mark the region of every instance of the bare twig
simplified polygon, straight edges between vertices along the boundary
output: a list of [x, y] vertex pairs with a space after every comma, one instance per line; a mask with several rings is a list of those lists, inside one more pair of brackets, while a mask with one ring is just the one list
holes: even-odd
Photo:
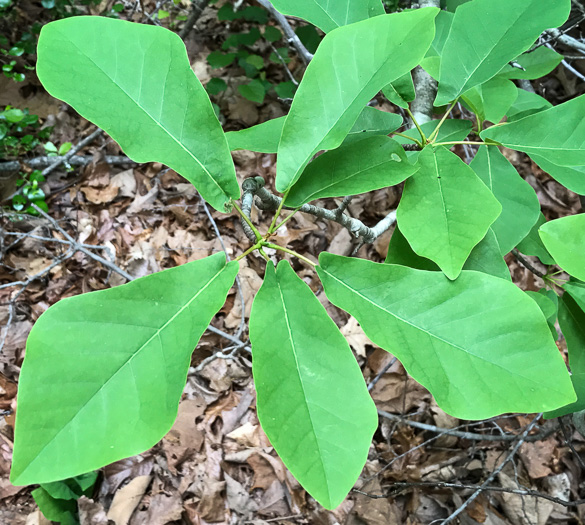
[[[398, 421], [409, 426], [423, 430], [450, 435], [463, 439], [479, 441], [510, 442], [517, 440], [520, 436], [507, 434], [501, 435], [485, 434], [469, 432], [463, 432], [458, 430], [438, 427], [427, 424], [409, 420], [402, 416], [378, 410], [378, 414], [388, 419]], [[558, 426], [554, 425], [536, 434], [527, 436], [523, 441], [530, 442], [535, 442], [546, 438], [553, 434], [558, 430]]]
[[564, 34], [561, 30], [557, 29], [551, 29], [544, 32], [544, 34], [561, 43], [585, 55], [585, 43], [582, 42], [568, 35]]
[[535, 275], [545, 280], [546, 275], [538, 269], [516, 249], [513, 249], [512, 252], [516, 259], [527, 269]]
[[104, 132], [98, 128], [88, 136], [70, 149], [66, 154], [60, 157], [42, 171], [42, 175], [46, 176], [53, 171], [62, 164], [67, 162], [80, 150], [91, 143], [99, 136]]
[[188, 17], [179, 33], [181, 39], [185, 40], [193, 28], [196, 22], [199, 18], [205, 8], [208, 4], [210, 0], [192, 0], [191, 12]]
[[288, 41], [295, 49], [306, 65], [312, 60], [313, 56], [302, 43], [284, 15], [277, 11], [269, 0], [257, 0], [259, 4], [269, 11], [271, 15], [278, 23], [282, 28]]
[[[54, 164], [56, 157], [40, 156], [27, 160], [25, 162], [31, 169], [40, 169], [48, 167]], [[125, 156], [119, 156], [107, 155], [100, 161], [112, 165], [136, 165], [137, 163]], [[72, 166], [86, 166], [95, 160], [92, 156], [84, 156], [74, 155], [65, 162]], [[7, 161], [5, 162], [0, 162], [0, 172], [11, 172], [21, 170], [21, 163], [18, 161]]]
[[478, 485], [463, 484], [437, 481], [439, 482], [394, 482], [390, 484], [390, 488], [397, 488], [389, 493], [383, 494], [373, 494], [354, 489], [352, 491], [373, 499], [381, 499], [394, 496], [410, 488], [428, 487], [436, 489], [480, 490], [490, 492], [508, 493], [545, 499], [561, 505], [565, 507], [573, 507], [585, 504], [585, 499], [571, 501], [567, 501], [547, 494], [525, 489], [515, 489], [492, 486], [483, 487]]
[[[383, 233], [389, 229], [396, 221], [396, 211], [392, 211], [376, 225], [372, 228], [366, 226], [360, 220], [350, 217], [343, 213], [339, 215], [338, 210], [330, 210], [309, 204], [306, 204], [298, 208], [299, 211], [313, 215], [320, 218], [339, 223], [346, 228], [355, 238], [359, 238], [366, 243], [372, 243]], [[242, 207], [249, 204], [251, 209], [251, 196], [256, 196], [259, 200], [256, 204], [260, 210], [274, 211], [278, 209], [282, 200], [281, 198], [273, 194], [264, 187], [264, 180], [260, 177], [254, 177], [245, 180], [242, 186], [243, 190]], [[252, 242], [256, 242], [255, 238], [246, 233]], [[285, 206], [284, 209], [294, 209]]]
[[446, 525], [450, 523], [466, 509], [492, 482], [503, 469], [507, 463], [511, 461], [528, 436], [530, 432], [542, 415], [542, 413], [536, 416], [523, 432], [510, 452], [502, 462], [492, 471], [488, 477], [474, 492], [464, 503], [449, 516], [445, 520], [441, 521], [441, 525]]

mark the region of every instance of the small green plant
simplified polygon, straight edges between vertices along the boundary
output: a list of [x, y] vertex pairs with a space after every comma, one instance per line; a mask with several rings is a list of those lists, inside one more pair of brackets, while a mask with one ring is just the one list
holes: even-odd
[[17, 180], [16, 185], [20, 190], [12, 199], [12, 206], [15, 211], [22, 212], [33, 215], [37, 215], [40, 213], [30, 204], [34, 204], [47, 213], [49, 207], [45, 201], [45, 193], [40, 187], [41, 182], [45, 182], [45, 178], [40, 170], [36, 170], [29, 174], [21, 174]]
[[17, 157], [26, 153], [32, 150], [39, 145], [41, 140], [48, 139], [52, 130], [51, 126], [40, 130], [41, 125], [37, 115], [30, 114], [28, 109], [20, 109], [10, 106], [6, 106], [4, 110], [0, 111], [0, 159], [4, 159], [12, 157]]
[[[585, 214], [545, 222], [536, 194], [500, 151], [498, 144], [525, 153], [568, 189], [585, 195], [585, 95], [553, 107], [542, 98], [515, 88], [511, 79], [535, 74], [527, 53], [544, 30], [562, 25], [569, 16], [571, 0], [470, 0], [451, 13], [432, 7], [385, 15], [381, 0], [342, 0], [324, 5], [318, 0], [275, 0], [273, 4], [285, 14], [304, 18], [327, 32], [304, 75], [287, 116], [240, 132], [224, 135], [205, 90], [192, 71], [181, 39], [165, 29], [99, 17], [70, 18], [44, 26], [40, 37], [37, 72], [47, 90], [109, 133], [135, 162], [164, 162], [194, 184], [204, 199], [219, 212], [239, 211], [253, 242], [237, 259], [228, 262], [223, 252], [116, 287], [63, 300], [42, 314], [31, 331], [20, 378], [11, 481], [15, 484], [47, 483], [81, 474], [152, 447], [173, 425], [193, 350], [232, 287], [242, 258], [269, 248], [293, 255], [315, 268], [330, 302], [357, 318], [371, 341], [397, 356], [414, 379], [429, 389], [442, 409], [460, 419], [481, 419], [507, 412], [545, 412], [550, 418], [585, 408], [585, 371], [581, 357], [585, 343]], [[267, 259], [264, 283], [255, 298], [249, 324], [259, 421], [277, 452], [298, 481], [325, 507], [334, 508], [343, 500], [363, 468], [378, 416], [350, 347], [315, 295], [284, 259], [276, 267]], [[272, 241], [283, 207], [302, 213], [310, 201], [364, 193], [405, 182], [386, 263], [321, 253], [318, 264]], [[414, 96], [410, 71], [420, 64], [439, 81], [434, 105], [444, 117], [398, 132], [402, 118], [366, 106], [381, 91], [407, 112]], [[513, 284], [504, 258], [513, 248], [560, 267], [572, 276], [565, 284], [549, 273], [545, 277], [550, 289], [529, 295]], [[229, 148], [277, 153], [276, 198], [255, 177], [244, 182], [243, 204]], [[268, 231], [260, 232], [248, 215], [255, 194], [277, 210]], [[569, 349], [571, 377], [550, 333], [556, 307]], [[450, 150], [461, 143], [480, 146], [470, 166]], [[448, 118], [460, 99], [476, 114], [475, 122]], [[341, 212], [347, 225], [367, 243], [376, 238], [377, 229], [352, 229], [355, 222]], [[565, 294], [557, 298], [553, 284], [562, 285]], [[526, 65], [523, 69], [509, 68], [511, 61]]]

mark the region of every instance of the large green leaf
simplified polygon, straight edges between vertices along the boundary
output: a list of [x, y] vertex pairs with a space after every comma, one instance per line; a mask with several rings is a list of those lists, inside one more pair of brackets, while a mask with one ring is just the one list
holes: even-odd
[[474, 87], [462, 94], [461, 98], [478, 117], [482, 121], [489, 121], [497, 124], [505, 115], [516, 99], [518, 94], [517, 88], [512, 81], [500, 77], [496, 77], [478, 86]]
[[[511, 276], [507, 265], [501, 254], [501, 250], [494, 232], [491, 227], [484, 238], [473, 249], [463, 267], [464, 270], [473, 270], [485, 273], [511, 281]], [[385, 262], [391, 264], [397, 264], [416, 269], [434, 271], [440, 271], [440, 268], [432, 261], [424, 257], [419, 256], [414, 252], [406, 239], [400, 231], [397, 224], [390, 240], [388, 251]]]
[[551, 265], [556, 263], [543, 244], [539, 235], [539, 228], [547, 222], [546, 219], [542, 213], [540, 213], [537, 221], [525, 238], [517, 245], [517, 249], [523, 254], [538, 257], [541, 262], [546, 265]]
[[[572, 293], [582, 294], [583, 289], [576, 288], [572, 289], [567, 287], [568, 294], [566, 292], [559, 303], [559, 325], [566, 340], [571, 371], [571, 380], [577, 396], [577, 401], [561, 408], [545, 414], [546, 418], [558, 417], [585, 409], [585, 313], [576, 301], [572, 298]], [[582, 298], [585, 299], [585, 293]]]
[[522, 54], [513, 61], [522, 68], [514, 67], [508, 64], [498, 73], [498, 76], [510, 79], [538, 79], [548, 74], [558, 66], [564, 57], [553, 50], [545, 46], [541, 46], [532, 51]]
[[509, 148], [524, 152], [530, 155], [534, 154], [558, 166], [574, 166], [585, 165], [585, 94], [570, 101], [526, 117], [511, 123], [486, 129], [481, 133], [481, 137], [501, 144]]
[[320, 265], [317, 269], [329, 300], [355, 317], [368, 337], [377, 345], [396, 355], [413, 378], [431, 391], [441, 409], [460, 419], [482, 419], [506, 412], [537, 412], [554, 409], [576, 400], [569, 376], [562, 358], [552, 338], [544, 316], [534, 301], [511, 282], [474, 271], [464, 271], [456, 281], [450, 281], [441, 274], [322, 253], [319, 258]]
[[276, 153], [282, 132], [286, 116], [275, 118], [249, 128], [225, 133], [231, 151], [242, 150], [246, 150], [264, 153]]
[[515, 101], [505, 115], [508, 117], [507, 122], [518, 120], [527, 116], [552, 107], [552, 104], [538, 94], [530, 92], [520, 88], [518, 88], [518, 95]]
[[397, 219], [400, 229], [416, 253], [435, 262], [450, 279], [456, 279], [473, 248], [484, 238], [491, 224], [496, 220], [502, 209], [496, 198], [471, 168], [456, 155], [445, 148], [441, 146], [436, 148], [426, 147], [419, 156], [418, 161], [421, 167], [405, 184], [403, 195], [397, 211]]
[[568, 273], [580, 280], [585, 281], [585, 214], [577, 214], [550, 221], [542, 225], [539, 230], [540, 237], [545, 246], [559, 266]]
[[409, 108], [409, 102], [412, 102], [416, 98], [416, 94], [411, 72], [409, 72], [404, 75], [384, 88], [382, 91], [389, 101], [396, 105], [405, 109]]
[[560, 166], [538, 155], [531, 154], [532, 159], [541, 169], [549, 174], [556, 180], [570, 190], [580, 195], [585, 195], [585, 165], [573, 166]]
[[238, 262], [226, 263], [225, 253], [219, 253], [210, 257], [148, 276], [115, 288], [63, 299], [38, 318], [28, 338], [25, 358], [20, 377], [11, 481], [16, 485], [50, 482], [74, 476], [139, 453], [153, 446], [172, 426], [186, 379], [191, 353], [211, 319], [223, 304], [238, 271]]
[[225, 137], [205, 90], [193, 72], [182, 40], [175, 34], [160, 27], [136, 24], [110, 18], [90, 16], [63, 19], [44, 26], [39, 37], [37, 71], [38, 77], [50, 94], [66, 102], [83, 116], [105, 130], [121, 147], [130, 158], [137, 162], [160, 162], [166, 164], [194, 184], [203, 197], [220, 212], [231, 198], [238, 198], [240, 194], [234, 167]]
[[455, 14], [442, 54], [438, 93], [435, 105], [440, 106], [452, 101], [469, 89], [485, 82], [497, 74], [509, 62], [528, 49], [545, 29], [559, 26], [565, 22], [569, 15], [571, 7], [571, 0], [557, 0], [553, 2], [549, 0], [474, 0], [458, 7]]
[[518, 173], [511, 163], [502, 154], [497, 147], [481, 146], [470, 166], [488, 187], [502, 206], [502, 212], [492, 226], [504, 255], [513, 249], [521, 241], [526, 237], [539, 218], [540, 212], [540, 203], [534, 190]]
[[272, 0], [272, 4], [283, 14], [301, 18], [317, 26], [325, 32], [328, 32], [338, 27], [343, 26], [385, 13], [383, 3], [379, 0]]
[[278, 151], [276, 189], [282, 193], [294, 184], [309, 161], [320, 150], [334, 149], [340, 145], [369, 100], [383, 88], [415, 67], [423, 57], [434, 36], [434, 18], [438, 11], [436, 7], [380, 16], [337, 29], [325, 37], [308, 67], [300, 84], [285, 123]]
[[253, 373], [257, 396], [258, 418], [271, 443], [285, 464], [300, 483], [323, 506], [330, 509], [337, 507], [343, 500], [357, 479], [365, 463], [372, 437], [378, 423], [375, 406], [367, 391], [360, 369], [347, 342], [311, 290], [294, 272], [288, 262], [282, 261], [275, 272], [272, 262], [268, 264], [264, 282], [254, 301], [250, 321], [250, 338], [252, 343]]
[[[275, 153], [277, 152], [286, 116], [264, 122], [246, 129], [225, 133], [231, 151], [244, 149], [245, 150], [267, 153]], [[402, 117], [394, 113], [379, 110], [372, 107], [366, 106], [362, 111], [352, 128], [344, 139], [344, 144], [363, 139], [370, 136], [386, 135], [399, 128], [402, 123]]]
[[290, 191], [286, 199], [286, 206], [298, 207], [314, 199], [359, 194], [395, 185], [405, 180], [418, 170], [418, 165], [414, 165], [409, 162], [402, 146], [386, 135], [364, 139], [325, 153], [309, 164]]

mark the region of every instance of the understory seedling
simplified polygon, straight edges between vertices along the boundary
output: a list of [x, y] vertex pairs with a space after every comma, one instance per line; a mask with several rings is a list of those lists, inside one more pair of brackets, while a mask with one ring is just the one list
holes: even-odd
[[[223, 252], [118, 287], [61, 300], [41, 316], [30, 333], [20, 379], [11, 481], [15, 484], [48, 483], [84, 473], [152, 447], [173, 425], [194, 347], [232, 288], [242, 258], [255, 251], [265, 256], [265, 247], [291, 254], [315, 269], [329, 300], [356, 318], [372, 342], [395, 355], [414, 379], [430, 390], [441, 409], [460, 419], [482, 419], [506, 412], [548, 412], [548, 418], [585, 408], [584, 327], [585, 311], [585, 214], [545, 222], [536, 194], [499, 150], [499, 145], [524, 153], [569, 190], [585, 195], [585, 95], [553, 107], [545, 99], [517, 88], [511, 80], [547, 74], [561, 59], [532, 47], [543, 31], [563, 25], [570, 13], [571, 0], [470, 0], [451, 13], [431, 7], [385, 15], [381, 0], [341, 0], [323, 5], [317, 0], [275, 0], [273, 5], [286, 14], [306, 19], [327, 33], [306, 70], [287, 116], [235, 133], [224, 135], [205, 90], [192, 71], [181, 38], [162, 28], [97, 17], [68, 18], [43, 27], [38, 46], [38, 76], [47, 90], [106, 131], [135, 162], [163, 162], [193, 183], [203, 198], [219, 212], [238, 210], [252, 245], [231, 262]], [[279, 456], [307, 491], [325, 507], [334, 508], [344, 499], [362, 470], [377, 423], [376, 409], [348, 344], [315, 295], [284, 259], [276, 266], [267, 258], [264, 282], [252, 305], [250, 334], [259, 421]], [[318, 263], [273, 241], [272, 236], [287, 218], [279, 218], [285, 208], [339, 222], [364, 242], [372, 242], [397, 220], [385, 264], [321, 252]], [[310, 201], [354, 195], [405, 183], [399, 209], [371, 229], [346, 213], [347, 202], [333, 210], [311, 205]], [[367, 106], [380, 91], [408, 114], [415, 96], [411, 73], [419, 65], [439, 81], [435, 105], [442, 119], [418, 123], [398, 133], [403, 118]], [[529, 295], [513, 284], [503, 257], [515, 248], [525, 255], [538, 255], [545, 264], [557, 264], [572, 277], [567, 283], [546, 274], [547, 289]], [[257, 178], [247, 179], [240, 191], [229, 149], [277, 153], [276, 196]], [[568, 345], [572, 377], [557, 348], [550, 328], [558, 314]], [[268, 231], [260, 231], [249, 217], [255, 201], [275, 214]], [[477, 115], [474, 122], [449, 118], [459, 100]], [[451, 150], [453, 145], [480, 146], [469, 165]]]

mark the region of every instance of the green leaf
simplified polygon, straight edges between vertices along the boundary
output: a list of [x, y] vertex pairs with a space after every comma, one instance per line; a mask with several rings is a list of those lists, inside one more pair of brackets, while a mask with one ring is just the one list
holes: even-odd
[[306, 24], [295, 28], [295, 32], [303, 44], [307, 49], [310, 53], [314, 54], [323, 38], [321, 33], [316, 29], [314, 25], [310, 24]]
[[238, 199], [240, 194], [233, 163], [224, 135], [205, 90], [191, 69], [184, 44], [179, 36], [161, 27], [130, 23], [122, 20], [90, 16], [68, 18], [47, 24], [42, 28], [38, 46], [37, 74], [50, 94], [68, 103], [85, 118], [102, 128], [116, 141], [130, 158], [137, 162], [159, 162], [164, 163], [193, 183], [204, 199], [221, 212], [231, 198]]
[[266, 90], [261, 80], [255, 79], [247, 84], [239, 85], [238, 90], [241, 95], [247, 99], [251, 101], [259, 104], [263, 103], [266, 94]]
[[291, 189], [284, 204], [296, 208], [315, 199], [359, 194], [395, 185], [405, 180], [419, 169], [409, 162], [403, 148], [394, 140], [385, 136], [376, 136], [346, 145], [321, 155], [307, 166], [299, 179]]
[[509, 62], [528, 49], [544, 30], [562, 25], [568, 18], [571, 7], [571, 0], [559, 0], [552, 2], [545, 0], [473, 0], [457, 8], [443, 51], [440, 69], [439, 86], [435, 105], [440, 106], [452, 101], [466, 91], [485, 82], [494, 76]]
[[371, 341], [395, 355], [414, 379], [430, 390], [440, 407], [448, 413], [460, 419], [482, 419], [506, 412], [529, 413], [555, 409], [576, 399], [564, 362], [552, 338], [543, 314], [535, 303], [511, 282], [474, 271], [464, 271], [456, 281], [449, 281], [442, 274], [321, 253], [317, 270], [329, 300], [355, 317]]
[[577, 401], [567, 405], [559, 409], [546, 413], [544, 418], [551, 418], [558, 417], [580, 411], [585, 409], [585, 314], [578, 304], [572, 296], [573, 293], [580, 293], [578, 289], [573, 290], [565, 285], [565, 287], [569, 293], [564, 294], [559, 303], [559, 325], [565, 338], [567, 345], [569, 361], [569, 365], [571, 370], [571, 380], [577, 396]]
[[250, 337], [252, 344], [254, 382], [256, 387], [258, 418], [271, 443], [287, 467], [304, 488], [324, 507], [332, 510], [341, 503], [357, 479], [365, 463], [373, 434], [378, 424], [376, 408], [368, 393], [359, 367], [347, 342], [311, 290], [294, 272], [287, 261], [282, 261], [275, 272], [272, 262], [268, 264], [264, 282], [254, 300], [250, 321]]
[[297, 87], [292, 81], [286, 81], [278, 84], [273, 87], [278, 97], [282, 99], [292, 99], [296, 91]]
[[539, 218], [540, 212], [540, 203], [534, 190], [518, 173], [514, 167], [496, 147], [481, 146], [470, 166], [491, 191], [502, 206], [502, 212], [492, 226], [504, 256], [521, 242], [526, 237]]
[[441, 56], [448, 35], [452, 24], [454, 15], [447, 11], [440, 11], [435, 20], [436, 31], [434, 39], [427, 53], [426, 57]]
[[225, 133], [231, 151], [242, 150], [246, 150], [264, 153], [276, 153], [283, 127], [286, 117], [279, 117], [281, 118], [272, 119], [265, 122], [243, 130]]
[[[243, 149], [251, 151], [266, 153], [276, 153], [277, 151], [286, 117], [279, 117], [240, 131], [225, 133], [229, 146], [232, 151]], [[362, 111], [356, 122], [344, 140], [344, 144], [348, 144], [357, 140], [362, 140], [368, 137], [386, 135], [397, 129], [402, 123], [402, 117], [396, 114], [382, 111], [366, 106]]]
[[510, 79], [526, 79], [531, 80], [541, 78], [551, 72], [561, 63], [563, 56], [557, 53], [553, 50], [545, 46], [541, 46], [532, 51], [522, 54], [513, 61], [524, 69], [514, 67], [508, 64], [498, 73], [498, 76]]
[[415, 99], [416, 95], [411, 73], [408, 72], [394, 82], [385, 87], [382, 91], [389, 101], [396, 105], [405, 109], [409, 107], [408, 103], [413, 101]]
[[282, 193], [294, 184], [309, 161], [319, 150], [334, 149], [340, 145], [370, 99], [384, 87], [404, 75], [419, 63], [434, 37], [434, 18], [438, 10], [433, 7], [400, 13], [380, 16], [340, 28], [325, 37], [308, 67], [300, 84], [285, 123], [278, 152], [279, 160], [277, 167], [276, 189]]
[[552, 107], [552, 104], [538, 94], [530, 92], [520, 88], [518, 88], [518, 95], [515, 101], [509, 109], [506, 114], [508, 118], [507, 121], [509, 123], [524, 117]]
[[[456, 119], [447, 119], [442, 125], [439, 131], [436, 141], [439, 142], [462, 141], [468, 136], [472, 129], [473, 124], [470, 120]], [[434, 132], [440, 120], [433, 120], [420, 125], [427, 138]], [[402, 132], [403, 135], [406, 135], [420, 141], [421, 137], [416, 127]], [[413, 142], [408, 140], [401, 136], [395, 136], [394, 139], [401, 144], [412, 144]]]
[[456, 279], [473, 248], [484, 238], [490, 226], [500, 214], [502, 207], [491, 192], [471, 168], [456, 155], [442, 146], [437, 148], [427, 147], [420, 153], [418, 161], [422, 168], [405, 182], [403, 195], [397, 211], [397, 219], [400, 229], [416, 253], [435, 262], [450, 279]]
[[268, 41], [272, 43], [276, 42], [282, 39], [283, 35], [281, 31], [277, 28], [273, 26], [267, 26], [264, 31], [264, 38]]
[[558, 309], [558, 297], [552, 292], [557, 298], [556, 304], [546, 293], [540, 293], [542, 292], [546, 292], [546, 290], [540, 290], [539, 292], [529, 291], [524, 292], [531, 297], [537, 304], [543, 313], [547, 321], [547, 323], [555, 341], [558, 339], [558, 334], [555, 327], [555, 323], [557, 319]]
[[539, 233], [543, 243], [558, 265], [569, 274], [584, 282], [585, 278], [585, 214], [576, 214], [578, 215], [569, 216], [547, 222], [540, 227]]
[[76, 500], [66, 500], [53, 498], [42, 486], [32, 491], [32, 495], [44, 517], [52, 522], [56, 522], [62, 525], [79, 525], [79, 521], [77, 518], [77, 504]]
[[374, 136], [387, 135], [400, 127], [403, 121], [400, 115], [376, 109], [372, 107], [366, 106], [362, 111], [351, 129], [343, 141], [344, 145], [365, 139]]
[[347, 25], [379, 15], [383, 15], [385, 11], [381, 0], [336, 0], [332, 2], [328, 0], [273, 0], [272, 3], [276, 9], [285, 15], [301, 18], [318, 27], [326, 33], [338, 27]]
[[512, 123], [486, 129], [480, 134], [483, 139], [489, 139], [512, 149], [524, 152], [530, 155], [534, 154], [554, 164], [561, 166], [572, 166], [585, 165], [585, 94], [574, 99], [554, 107], [523, 118]]
[[218, 78], [211, 78], [206, 86], [206, 91], [212, 95], [216, 95], [223, 91], [227, 90], [227, 84], [224, 79]]
[[[473, 270], [481, 272], [511, 281], [511, 276], [507, 265], [501, 254], [501, 250], [494, 232], [490, 228], [485, 236], [473, 249], [463, 267], [464, 270]], [[397, 264], [416, 269], [432, 271], [441, 271], [439, 267], [432, 261], [424, 257], [419, 256], [414, 252], [406, 239], [400, 231], [397, 224], [392, 235], [390, 242], [388, 251], [385, 262], [391, 264]]]
[[213, 256], [148, 276], [118, 287], [64, 299], [53, 306], [38, 319], [29, 336], [19, 383], [19, 406], [16, 423], [11, 482], [16, 485], [51, 482], [80, 474], [144, 451], [156, 444], [172, 426], [186, 379], [192, 351], [211, 319], [223, 304], [238, 271], [238, 262], [227, 263], [223, 252]]
[[568, 189], [580, 195], [585, 195], [585, 166], [560, 166], [549, 161], [544, 158], [537, 155], [531, 154], [531, 159], [543, 170]]
[[486, 82], [467, 91], [461, 95], [462, 99], [477, 116], [483, 121], [489, 121], [497, 124], [504, 117], [506, 113], [517, 98], [518, 90], [512, 81], [499, 77], [495, 77]]
[[541, 212], [537, 221], [528, 234], [517, 246], [517, 249], [523, 254], [538, 257], [541, 262], [546, 265], [556, 264], [553, 258], [552, 258], [542, 242], [539, 235], [539, 228], [548, 221]]

